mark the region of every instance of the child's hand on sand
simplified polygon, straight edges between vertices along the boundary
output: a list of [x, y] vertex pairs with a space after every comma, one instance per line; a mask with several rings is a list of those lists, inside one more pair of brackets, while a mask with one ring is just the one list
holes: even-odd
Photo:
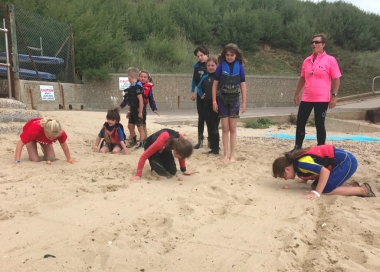
[[311, 192], [304, 195], [305, 200], [306, 199], [311, 199], [318, 198], [318, 197], [315, 193]]
[[196, 172], [192, 170], [186, 170], [188, 171], [182, 172], [186, 175], [190, 175]]
[[131, 177], [130, 179], [131, 183], [133, 181], [139, 180], [142, 178], [139, 176], [133, 176], [135, 177]]

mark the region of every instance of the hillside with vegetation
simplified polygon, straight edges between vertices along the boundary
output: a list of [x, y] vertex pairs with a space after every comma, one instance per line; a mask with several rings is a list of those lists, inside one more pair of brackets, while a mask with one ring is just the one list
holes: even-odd
[[248, 75], [298, 76], [303, 59], [311, 53], [310, 41], [313, 34], [322, 32], [328, 35], [329, 40], [325, 50], [337, 59], [342, 71], [341, 94], [346, 95], [371, 91], [372, 78], [380, 75], [380, 16], [362, 11], [353, 5], [342, 2], [329, 3], [324, 1], [317, 3], [295, 0], [124, 0], [12, 0], [4, 3], [11, 3], [20, 8], [38, 13], [72, 25], [74, 33], [76, 69], [79, 75], [101, 78], [106, 78], [108, 73], [125, 71], [127, 67], [134, 66], [155, 73], [191, 73], [193, 64], [196, 60], [193, 54], [194, 47], [199, 44], [206, 44], [210, 49], [212, 54], [218, 54], [225, 44], [232, 42], [237, 44], [243, 51], [248, 61], [245, 67]]

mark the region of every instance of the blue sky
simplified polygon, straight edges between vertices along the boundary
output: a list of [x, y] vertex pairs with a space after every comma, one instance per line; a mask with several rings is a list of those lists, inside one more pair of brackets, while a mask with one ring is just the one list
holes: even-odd
[[[380, 15], [380, 0], [344, 0], [344, 2], [350, 3], [364, 11], [369, 12], [371, 12]], [[335, 2], [339, 0], [337, 0], [327, 0], [327, 2]], [[310, 0], [317, 3], [318, 2], [323, 1], [321, 0]]]

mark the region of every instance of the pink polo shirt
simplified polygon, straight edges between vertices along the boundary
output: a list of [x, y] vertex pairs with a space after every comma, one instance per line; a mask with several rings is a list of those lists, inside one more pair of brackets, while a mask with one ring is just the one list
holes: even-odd
[[305, 78], [305, 83], [304, 90], [302, 96], [302, 101], [309, 102], [330, 102], [331, 79], [335, 79], [341, 77], [341, 73], [338, 64], [336, 60], [333, 56], [327, 55], [325, 51], [317, 56], [316, 60], [313, 63], [313, 54], [305, 59], [302, 66], [301, 71], [301, 76]]

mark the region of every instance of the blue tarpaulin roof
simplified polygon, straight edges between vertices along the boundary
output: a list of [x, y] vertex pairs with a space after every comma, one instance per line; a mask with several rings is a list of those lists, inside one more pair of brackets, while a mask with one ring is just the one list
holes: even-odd
[[[20, 68], [19, 73], [21, 78], [28, 79], [38, 79], [38, 77], [36, 71], [27, 69]], [[38, 71], [38, 74], [41, 79], [52, 80], [56, 80], [56, 75], [45, 72]], [[7, 67], [1, 66], [0, 67], [0, 75], [7, 75]]]
[[[31, 57], [29, 55], [23, 54], [18, 54], [19, 63], [20, 62], [31, 62], [31, 58], [32, 58], [33, 62], [37, 63], [48, 64], [60, 64], [64, 63], [64, 60], [61, 58], [52, 57], [46, 56], [39, 56], [31, 55]], [[6, 52], [0, 52], [0, 60], [2, 61], [6, 61]]]

